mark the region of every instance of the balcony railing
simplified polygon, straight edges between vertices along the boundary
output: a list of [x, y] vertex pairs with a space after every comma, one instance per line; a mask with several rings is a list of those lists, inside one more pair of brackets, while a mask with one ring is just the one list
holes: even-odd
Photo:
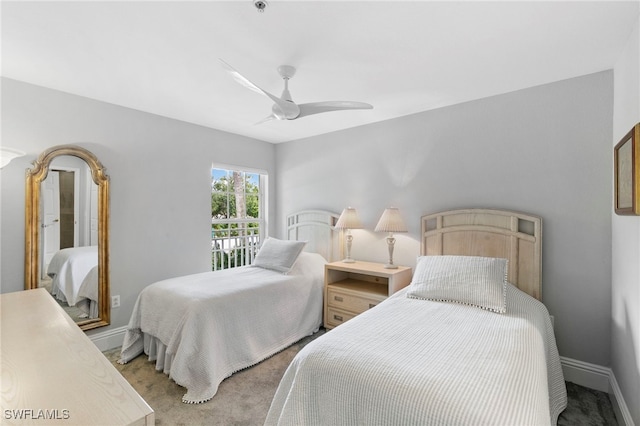
[[256, 222], [240, 222], [234, 222], [218, 223], [218, 225], [224, 225], [224, 227], [217, 229], [212, 229], [212, 238], [211, 242], [212, 258], [212, 270], [219, 270], [248, 265], [252, 263], [259, 248], [261, 243], [260, 228]]

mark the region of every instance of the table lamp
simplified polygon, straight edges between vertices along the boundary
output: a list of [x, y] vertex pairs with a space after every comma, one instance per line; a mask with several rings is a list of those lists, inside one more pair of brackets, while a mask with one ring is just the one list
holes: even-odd
[[393, 233], [403, 232], [407, 232], [407, 229], [397, 208], [392, 207], [384, 210], [384, 211], [376, 226], [375, 231], [378, 232], [388, 232], [389, 234], [386, 239], [388, 245], [389, 255], [389, 263], [384, 266], [387, 269], [395, 269], [399, 267], [393, 264], [393, 253], [395, 242], [395, 238], [393, 237]]
[[345, 263], [353, 263], [356, 261], [352, 259], [350, 255], [353, 237], [351, 234], [351, 229], [358, 229], [362, 228], [360, 221], [355, 208], [349, 207], [344, 209], [337, 222], [335, 226], [336, 229], [342, 229], [346, 230], [345, 234], [346, 248], [346, 258], [342, 260]]

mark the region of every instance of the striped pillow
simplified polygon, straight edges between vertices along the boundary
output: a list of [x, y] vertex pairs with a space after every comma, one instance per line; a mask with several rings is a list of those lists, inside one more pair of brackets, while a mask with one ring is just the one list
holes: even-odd
[[479, 307], [493, 312], [506, 313], [506, 293], [508, 265], [507, 259], [472, 256], [420, 256], [418, 260], [415, 273], [408, 291], [408, 297], [418, 299], [459, 303]]

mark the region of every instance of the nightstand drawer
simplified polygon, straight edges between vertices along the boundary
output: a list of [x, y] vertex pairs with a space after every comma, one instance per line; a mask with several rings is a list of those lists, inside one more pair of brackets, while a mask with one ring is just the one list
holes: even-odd
[[329, 323], [324, 326], [334, 327], [343, 323], [355, 317], [356, 315], [339, 310], [329, 307], [327, 310], [327, 323]]
[[336, 261], [325, 265], [323, 312], [324, 326], [329, 329], [341, 324], [375, 306], [397, 291], [407, 286], [411, 280], [411, 268], [403, 266], [394, 269], [386, 268], [384, 264], [360, 261], [350, 262]]
[[336, 289], [329, 286], [327, 292], [328, 298], [327, 302], [328, 306], [351, 312], [358, 314], [363, 312], [375, 306], [386, 298], [385, 296], [365, 293], [357, 294], [351, 294]]

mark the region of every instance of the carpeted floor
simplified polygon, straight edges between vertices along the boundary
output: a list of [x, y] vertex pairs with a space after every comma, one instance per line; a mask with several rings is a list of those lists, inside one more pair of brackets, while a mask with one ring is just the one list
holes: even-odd
[[566, 383], [568, 398], [568, 403], [567, 407], [560, 416], [558, 423], [559, 426], [617, 426], [618, 424], [616, 420], [611, 401], [607, 393], [594, 390], [580, 386], [570, 382]]
[[320, 332], [296, 343], [285, 350], [252, 367], [236, 373], [222, 382], [214, 398], [204, 404], [186, 404], [180, 401], [186, 390], [168, 378], [164, 373], [155, 371], [155, 364], [148, 361], [145, 356], [139, 356], [125, 365], [116, 363], [119, 356], [120, 348], [105, 352], [106, 356], [151, 407], [155, 413], [156, 425], [222, 425], [226, 426], [255, 425], [263, 425], [267, 413], [279, 382], [287, 367], [291, 361], [304, 345], [320, 335]]
[[[164, 373], [155, 371], [154, 364], [148, 361], [145, 356], [140, 356], [125, 365], [117, 364], [119, 349], [104, 352], [106, 356], [154, 410], [157, 425], [262, 425], [279, 382], [287, 366], [302, 347], [323, 333], [321, 332], [313, 336], [307, 337], [281, 352], [257, 365], [234, 374], [222, 382], [217, 393], [213, 399], [205, 403], [192, 405], [182, 403], [181, 398], [186, 390], [167, 377]], [[558, 426], [617, 426], [609, 396], [605, 393], [593, 390], [567, 382], [568, 407], [560, 416]]]

